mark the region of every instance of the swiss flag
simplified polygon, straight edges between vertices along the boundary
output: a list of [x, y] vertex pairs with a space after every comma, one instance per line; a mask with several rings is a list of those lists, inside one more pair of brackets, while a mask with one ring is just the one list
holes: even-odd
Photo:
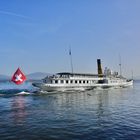
[[11, 80], [12, 81], [16, 84], [18, 85], [23, 83], [26, 79], [26, 77], [22, 72], [19, 67], [14, 74]]

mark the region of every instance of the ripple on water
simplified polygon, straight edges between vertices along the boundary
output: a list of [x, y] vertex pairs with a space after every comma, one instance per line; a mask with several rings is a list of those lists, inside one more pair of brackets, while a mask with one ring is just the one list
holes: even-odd
[[139, 139], [140, 135], [140, 108], [139, 110], [140, 103], [139, 98], [140, 100], [140, 83], [136, 83], [136, 87], [132, 88], [121, 89], [99, 90], [77, 92], [67, 93], [67, 92], [51, 94], [34, 94], [25, 96], [21, 95], [17, 96], [1, 96], [0, 99], [0, 135], [1, 139], [43, 139], [76, 140], [82, 140], [80, 139], [89, 140], [110, 140]]

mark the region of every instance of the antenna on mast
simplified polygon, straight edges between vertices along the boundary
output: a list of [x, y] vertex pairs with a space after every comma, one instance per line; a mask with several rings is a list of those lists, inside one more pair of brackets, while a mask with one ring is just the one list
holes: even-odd
[[71, 47], [70, 45], [69, 50], [70, 61], [71, 67], [71, 71], [73, 75], [73, 67], [72, 56]]

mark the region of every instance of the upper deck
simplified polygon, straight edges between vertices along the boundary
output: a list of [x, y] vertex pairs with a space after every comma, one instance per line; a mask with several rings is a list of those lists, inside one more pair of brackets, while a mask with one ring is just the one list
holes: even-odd
[[97, 74], [83, 73], [72, 73], [66, 72], [62, 72], [60, 73], [56, 73], [56, 74], [51, 76], [47, 76], [47, 77], [43, 79], [45, 80], [50, 80], [48, 79], [53, 80], [70, 80], [68, 79], [75, 80], [79, 80], [77, 79], [81, 80], [79, 79], [84, 80], [91, 80], [89, 79], [94, 80], [101, 80], [106, 77], [104, 76], [106, 75], [100, 75], [100, 76]]
[[60, 72], [62, 73], [57, 73], [56, 76], [61, 77], [65, 77], [63, 78], [68, 77], [82, 77], [95, 78], [100, 77], [104, 77], [106, 76], [102, 74], [102, 75], [95, 74], [87, 73], [74, 73], [64, 72]]

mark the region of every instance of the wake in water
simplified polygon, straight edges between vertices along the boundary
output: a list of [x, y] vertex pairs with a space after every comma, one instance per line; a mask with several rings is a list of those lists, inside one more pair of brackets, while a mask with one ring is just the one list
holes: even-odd
[[29, 92], [26, 90], [20, 91], [22, 90], [0, 90], [0, 96], [7, 96], [20, 95], [29, 95], [33, 94], [33, 92]]
[[34, 93], [37, 89], [36, 88], [32, 86], [31, 82], [25, 82], [25, 83], [21, 85], [17, 85], [9, 81], [5, 81], [7, 82], [1, 82], [0, 85], [0, 96], [2, 96], [7, 95], [5, 96], [9, 95], [7, 96], [14, 95], [29, 95]]

